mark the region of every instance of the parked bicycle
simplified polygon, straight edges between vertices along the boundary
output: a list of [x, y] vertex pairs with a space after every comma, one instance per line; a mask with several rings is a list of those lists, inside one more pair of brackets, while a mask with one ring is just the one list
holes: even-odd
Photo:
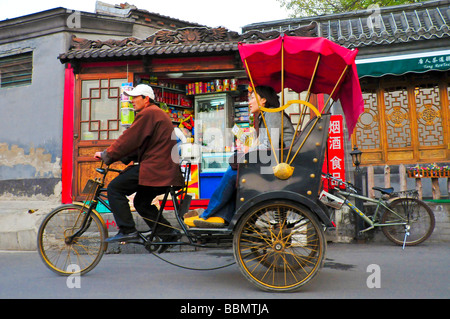
[[[334, 182], [334, 187], [330, 187], [328, 191], [323, 190], [320, 195], [320, 200], [326, 205], [334, 209], [339, 209], [344, 205], [348, 207], [370, 226], [360, 231], [362, 233], [366, 232], [377, 227], [382, 227], [383, 234], [391, 241], [396, 244], [404, 247], [417, 245], [423, 242], [431, 236], [435, 226], [435, 217], [432, 211], [428, 205], [417, 198], [418, 194], [416, 190], [410, 190], [396, 193], [392, 187], [388, 188], [374, 187], [372, 188], [382, 194], [379, 198], [374, 199], [358, 194], [356, 187], [349, 182], [345, 182], [336, 178], [329, 174], [321, 174], [326, 178]], [[359, 199], [369, 203], [373, 203], [375, 207], [374, 215], [368, 215], [350, 201], [349, 198]]]

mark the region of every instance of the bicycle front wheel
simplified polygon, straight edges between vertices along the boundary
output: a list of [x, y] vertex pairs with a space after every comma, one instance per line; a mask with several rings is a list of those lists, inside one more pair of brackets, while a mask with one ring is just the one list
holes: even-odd
[[[417, 199], [409, 198], [400, 198], [393, 201], [388, 207], [393, 211], [386, 210], [381, 220], [381, 224], [397, 224], [390, 226], [383, 226], [382, 230], [384, 234], [389, 240], [398, 245], [403, 245], [412, 246], [417, 245], [429, 238], [433, 231], [435, 226], [435, 218], [431, 208], [423, 202]], [[405, 239], [406, 232], [409, 232], [409, 235]], [[404, 225], [399, 225], [400, 223], [404, 223]]]
[[241, 219], [234, 233], [233, 245], [235, 258], [243, 274], [249, 281], [262, 290], [280, 292], [295, 291], [310, 281], [319, 271], [325, 256], [326, 244], [324, 233], [322, 227], [313, 213], [295, 203], [284, 200], [261, 204], [253, 208]]
[[59, 206], [45, 217], [38, 231], [38, 252], [45, 265], [54, 272], [61, 275], [68, 276], [76, 273], [85, 274], [94, 268], [100, 261], [106, 249], [107, 245], [104, 241], [107, 236], [107, 231], [103, 222], [96, 214], [92, 213], [87, 216], [88, 208], [82, 205], [74, 204]]

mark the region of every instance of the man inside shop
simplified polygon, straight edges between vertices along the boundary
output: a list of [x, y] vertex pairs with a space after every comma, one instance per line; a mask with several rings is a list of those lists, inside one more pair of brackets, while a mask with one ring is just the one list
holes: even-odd
[[[115, 236], [108, 238], [106, 242], [135, 242], [139, 239], [127, 197], [135, 193], [133, 204], [137, 211], [144, 219], [151, 229], [154, 229], [159, 208], [151, 204], [153, 199], [157, 196], [164, 193], [169, 186], [183, 186], [184, 183], [179, 164], [178, 153], [172, 151], [176, 145], [176, 140], [173, 136], [174, 129], [171, 121], [165, 112], [155, 104], [155, 94], [150, 86], [143, 84], [138, 84], [133, 90], [123, 93], [131, 97], [134, 110], [137, 114], [133, 123], [112, 145], [102, 152], [96, 152], [94, 158], [103, 160], [107, 166], [119, 160], [128, 165], [133, 159], [134, 164], [129, 166], [113, 180], [109, 184], [107, 190], [109, 203], [119, 231]], [[157, 228], [157, 234], [163, 241], [170, 242], [178, 240], [181, 235], [179, 231], [171, 227], [170, 223], [162, 215]], [[168, 245], [161, 245], [160, 253], [167, 249]]]

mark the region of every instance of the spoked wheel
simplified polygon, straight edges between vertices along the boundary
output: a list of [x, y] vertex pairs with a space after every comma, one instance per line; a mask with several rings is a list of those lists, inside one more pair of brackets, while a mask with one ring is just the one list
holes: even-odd
[[241, 219], [234, 232], [233, 245], [235, 258], [241, 271], [246, 278], [260, 289], [270, 291], [294, 291], [310, 281], [320, 270], [326, 252], [326, 242], [323, 230], [315, 215], [299, 205], [289, 201], [280, 200], [263, 203], [253, 208]]
[[[400, 245], [412, 246], [420, 244], [428, 238], [433, 232], [435, 225], [435, 218], [431, 208], [423, 202], [417, 199], [411, 198], [400, 198], [393, 201], [389, 206], [389, 207], [393, 212], [386, 210], [381, 221], [382, 224], [397, 224], [397, 225], [387, 226], [383, 226], [382, 230], [386, 237], [394, 243]], [[405, 241], [405, 236], [408, 231], [408, 235]], [[404, 225], [398, 225], [400, 223], [407, 223]]]
[[45, 217], [38, 231], [38, 252], [44, 263], [47, 267], [58, 274], [67, 276], [76, 273], [85, 274], [94, 268], [100, 261], [107, 246], [104, 240], [107, 236], [107, 231], [102, 220], [95, 214], [91, 213], [89, 217], [84, 224], [86, 214], [88, 209], [81, 205], [71, 204], [60, 206], [54, 210]]

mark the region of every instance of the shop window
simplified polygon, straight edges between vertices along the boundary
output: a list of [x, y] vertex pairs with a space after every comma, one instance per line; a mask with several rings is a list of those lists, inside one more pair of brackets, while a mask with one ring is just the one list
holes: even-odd
[[364, 92], [363, 96], [365, 104], [365, 112], [361, 116], [358, 123], [357, 138], [361, 142], [359, 145], [361, 148], [375, 150], [381, 150], [380, 127], [378, 109], [377, 96], [376, 92]]
[[418, 131], [418, 136], [420, 145], [427, 146], [442, 145], [444, 142], [444, 135], [442, 121], [442, 117], [440, 103], [439, 87], [435, 86], [431, 87], [419, 87], [415, 88], [414, 92], [416, 107]]
[[411, 119], [410, 117], [411, 113], [408, 103], [408, 93], [406, 88], [400, 88], [402, 89], [386, 90], [384, 92], [384, 97], [386, 125], [386, 137], [388, 149], [398, 149], [411, 147]]
[[97, 79], [93, 80], [83, 80], [81, 84], [81, 117], [80, 126], [81, 140], [110, 140], [117, 139], [124, 129], [120, 124], [120, 88], [122, 83], [126, 82], [126, 79]]
[[30, 85], [32, 81], [32, 71], [33, 69], [32, 52], [25, 53], [7, 56], [0, 58], [0, 87], [2, 88], [19, 86], [26, 85]]
[[364, 89], [364, 83], [362, 83], [365, 109], [359, 120], [353, 135], [353, 143], [363, 151], [363, 161], [365, 165], [404, 164], [409, 164], [446, 161], [449, 152], [446, 147], [450, 140], [448, 125], [448, 95], [450, 89], [445, 81], [436, 81], [425, 83], [420, 83], [421, 79], [416, 77], [416, 81], [409, 79], [405, 82], [414, 84], [401, 86], [400, 81], [392, 85], [394, 81], [390, 78], [390, 82], [381, 80], [367, 85], [373, 89]]
[[[294, 103], [286, 108], [285, 112], [289, 115], [291, 122], [295, 128], [297, 128], [297, 124], [301, 123], [300, 129], [301, 131], [308, 122], [310, 120], [312, 111], [306, 106], [302, 104]], [[295, 100], [306, 100], [306, 92], [298, 93], [287, 87], [285, 90], [284, 102], [285, 104], [290, 101]], [[316, 95], [313, 94], [313, 98], [309, 100], [314, 106], [318, 107], [317, 102]], [[279, 95], [280, 100], [280, 104], [282, 103], [281, 92]]]

